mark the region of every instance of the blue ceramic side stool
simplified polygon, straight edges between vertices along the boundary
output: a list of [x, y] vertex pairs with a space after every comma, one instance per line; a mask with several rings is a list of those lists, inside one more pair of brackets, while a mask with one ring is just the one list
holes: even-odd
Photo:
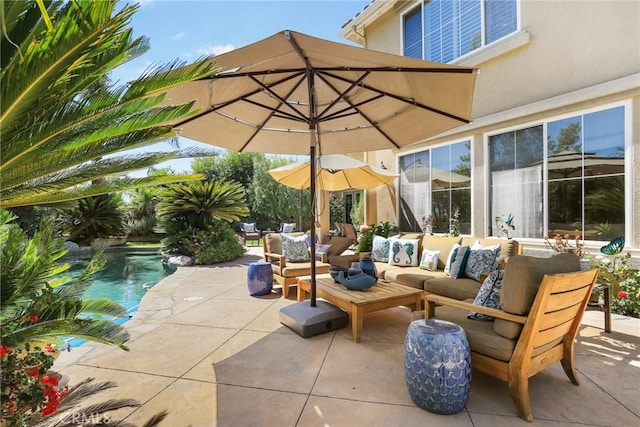
[[272, 292], [273, 284], [273, 272], [271, 263], [267, 262], [254, 262], [249, 264], [247, 276], [248, 289], [251, 296], [258, 296], [267, 295]]
[[466, 403], [469, 393], [471, 377], [471, 361], [469, 345], [464, 330], [458, 325], [454, 323], [435, 319], [415, 320], [409, 326], [405, 340], [404, 357], [405, 378], [409, 393], [414, 403], [427, 410], [439, 414], [454, 414], [460, 412]]

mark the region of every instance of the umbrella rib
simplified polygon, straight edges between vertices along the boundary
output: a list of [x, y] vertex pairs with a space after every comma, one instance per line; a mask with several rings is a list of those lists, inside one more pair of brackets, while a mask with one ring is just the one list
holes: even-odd
[[[252, 76], [257, 75], [253, 73], [243, 73], [245, 74], [222, 75], [216, 75], [205, 79], [211, 81], [218, 80], [222, 78], [237, 78], [241, 76], [247, 76], [251, 77], [259, 84], [260, 88], [254, 90], [237, 97], [216, 105], [212, 106], [201, 112], [176, 123], [174, 127], [180, 126], [191, 122], [216, 111], [242, 100], [247, 101], [247, 98], [259, 93], [263, 90], [266, 89], [277, 98], [282, 101], [282, 98], [270, 90]], [[297, 87], [304, 79], [304, 75], [302, 70], [292, 70], [294, 73], [282, 79], [272, 83], [273, 87], [298, 77], [303, 76], [295, 87]], [[304, 115], [289, 104], [288, 105], [304, 118]], [[265, 73], [257, 73], [261, 75]]]
[[[338, 90], [321, 74], [317, 76], [322, 80], [338, 95], [343, 99], [356, 111], [374, 128], [383, 136], [397, 149], [401, 148], [389, 135], [379, 128], [377, 124], [372, 121], [369, 117], [356, 107], [354, 103], [349, 100], [345, 95], [345, 93], [342, 93]], [[349, 80], [345, 79], [343, 80], [349, 82]]]
[[[464, 118], [447, 112], [418, 102], [413, 99], [409, 99], [372, 87], [361, 82], [360, 86], [365, 89], [369, 90], [405, 103], [423, 109], [445, 116], [464, 123], [468, 123], [471, 121]], [[341, 76], [330, 73], [325, 74], [331, 77], [351, 84], [351, 80], [345, 78]], [[320, 76], [326, 83], [330, 85], [327, 80], [321, 75]], [[344, 99], [347, 100], [346, 96]]]

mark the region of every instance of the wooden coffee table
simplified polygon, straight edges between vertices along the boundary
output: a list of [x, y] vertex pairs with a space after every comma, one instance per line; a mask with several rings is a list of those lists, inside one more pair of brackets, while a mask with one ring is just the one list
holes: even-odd
[[[329, 302], [346, 311], [349, 315], [352, 330], [353, 338], [356, 343], [360, 342], [363, 325], [363, 317], [365, 313], [401, 306], [407, 306], [413, 310], [420, 309], [421, 297], [424, 291], [392, 282], [386, 283], [378, 282], [368, 290], [364, 292], [347, 290], [343, 285], [334, 282], [331, 277], [316, 276], [316, 296]], [[297, 301], [302, 301], [306, 293], [310, 293], [310, 277], [305, 277], [298, 280], [297, 293]]]

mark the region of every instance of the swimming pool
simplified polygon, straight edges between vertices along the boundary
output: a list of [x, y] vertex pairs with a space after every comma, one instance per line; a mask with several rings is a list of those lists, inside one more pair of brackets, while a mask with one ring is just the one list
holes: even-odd
[[[158, 255], [153, 255], [118, 253], [106, 253], [107, 261], [105, 267], [90, 277], [91, 285], [84, 294], [84, 298], [108, 298], [124, 306], [127, 310], [126, 316], [111, 319], [117, 323], [122, 324], [132, 317], [137, 310], [140, 301], [147, 291], [175, 270], [167, 269], [162, 265], [162, 257]], [[70, 263], [70, 269], [62, 275], [74, 278], [78, 277], [88, 264], [90, 259], [82, 257], [64, 258], [63, 262]], [[87, 341], [74, 338], [64, 340], [72, 347], [76, 347]]]

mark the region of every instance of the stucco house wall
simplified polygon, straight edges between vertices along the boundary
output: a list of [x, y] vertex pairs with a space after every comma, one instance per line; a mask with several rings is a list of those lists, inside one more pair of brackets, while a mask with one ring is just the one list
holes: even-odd
[[[474, 122], [398, 152], [384, 151], [366, 154], [370, 163], [378, 165], [381, 159], [389, 169], [397, 170], [396, 156], [421, 148], [472, 138], [472, 205], [474, 210], [472, 229], [474, 235], [484, 235], [487, 228], [486, 174], [488, 133], [520, 126], [557, 116], [616, 102], [626, 102], [632, 107], [628, 133], [631, 139], [626, 151], [627, 190], [625, 196], [627, 208], [627, 240], [635, 249], [640, 246], [640, 189], [640, 1], [534, 1], [519, 1], [520, 15], [519, 31], [457, 60], [452, 63], [481, 68], [476, 84], [473, 111]], [[341, 35], [368, 48], [398, 54], [402, 54], [402, 14], [420, 2], [410, 1], [393, 2], [376, 0], [342, 27]], [[383, 220], [396, 221], [398, 201], [394, 192], [377, 189], [367, 193], [369, 223]], [[396, 206], [391, 212], [389, 206]]]

